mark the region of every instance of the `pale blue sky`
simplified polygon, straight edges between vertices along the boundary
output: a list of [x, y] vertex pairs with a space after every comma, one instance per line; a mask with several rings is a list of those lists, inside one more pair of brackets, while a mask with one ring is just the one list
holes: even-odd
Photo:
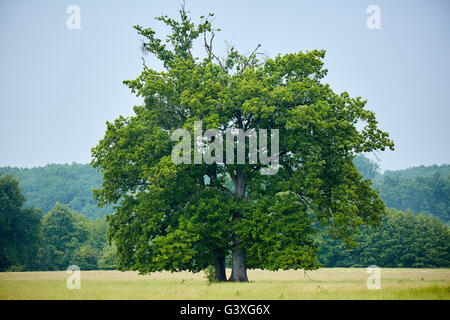
[[[219, 53], [225, 48], [225, 41], [231, 42], [243, 52], [250, 51], [259, 43], [268, 55], [314, 49], [327, 49], [325, 63], [329, 73], [326, 80], [336, 92], [347, 91], [353, 96], [361, 96], [369, 101], [368, 107], [376, 113], [380, 127], [390, 133], [396, 144], [396, 151], [378, 154], [382, 169], [397, 169], [420, 165], [450, 163], [449, 133], [450, 103], [448, 98], [450, 71], [450, 1], [428, 1], [298, 1], [248, 1], [211, 1], [186, 0], [186, 6], [196, 22], [200, 15], [214, 11], [216, 26], [223, 29], [216, 38], [216, 47]], [[50, 163], [89, 163], [91, 149], [104, 134], [106, 120], [113, 121], [119, 114], [132, 115], [132, 106], [140, 102], [122, 83], [123, 80], [136, 78], [141, 69], [140, 40], [132, 26], [138, 24], [151, 27], [160, 32], [165, 32], [162, 24], [152, 18], [161, 14], [176, 15], [180, 1], [157, 1], [145, 0], [123, 1], [91, 0], [15, 1], [1, 0], [0, 8], [0, 167], [6, 165], [23, 167], [40, 166]], [[69, 30], [66, 26], [67, 15], [66, 10], [69, 5], [78, 5], [81, 10], [81, 30]], [[381, 30], [368, 30], [366, 9], [371, 3], [381, 8]], [[160, 68], [152, 56], [146, 56], [147, 66]]]

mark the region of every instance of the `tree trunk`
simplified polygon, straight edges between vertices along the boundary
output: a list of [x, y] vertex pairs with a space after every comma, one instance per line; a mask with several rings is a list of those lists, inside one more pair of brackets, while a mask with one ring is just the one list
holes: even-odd
[[222, 282], [228, 280], [226, 279], [225, 262], [225, 257], [217, 257], [215, 260], [215, 277], [217, 281]]
[[[240, 282], [248, 282], [245, 260], [245, 250], [239, 246], [240, 242], [236, 234], [233, 233], [232, 237], [233, 241], [232, 262], [232, 272], [229, 281]], [[235, 196], [241, 199], [245, 197], [245, 178], [244, 173], [240, 171], [238, 166], [236, 170], [236, 174], [232, 179], [234, 183], [235, 192]], [[233, 218], [235, 220], [239, 220], [242, 216], [238, 213], [236, 213]]]
[[245, 257], [245, 253], [243, 249], [241, 248], [235, 248], [233, 251], [232, 256], [233, 260], [232, 265], [232, 272], [229, 281], [238, 282], [248, 282], [247, 271], [246, 273]]

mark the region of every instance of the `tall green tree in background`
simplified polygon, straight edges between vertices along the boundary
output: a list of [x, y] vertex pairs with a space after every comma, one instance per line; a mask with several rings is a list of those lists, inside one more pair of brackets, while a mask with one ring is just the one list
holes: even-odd
[[52, 210], [51, 210], [42, 218], [42, 227], [43, 241], [41, 253], [41, 263], [44, 269], [51, 270], [59, 270], [67, 268], [71, 263], [71, 255], [87, 237], [87, 230], [80, 224], [81, 220], [77, 220], [67, 205], [56, 203]]
[[35, 267], [40, 240], [40, 223], [41, 219], [40, 210], [34, 208], [22, 209], [25, 199], [19, 186], [19, 182], [10, 175], [0, 176], [0, 271], [4, 271], [13, 266], [18, 270], [27, 270]]
[[78, 212], [70, 210], [68, 206], [57, 202], [54, 207], [42, 219], [42, 238], [41, 247], [39, 251], [39, 268], [42, 270], [65, 270], [69, 265], [73, 264], [77, 265], [83, 270], [91, 270], [98, 269], [98, 263], [106, 247], [106, 221], [99, 219], [95, 221], [91, 221]]
[[54, 207], [42, 218], [42, 239], [39, 252], [39, 259], [38, 268], [41, 270], [64, 270], [70, 265], [76, 264], [83, 270], [94, 270], [100, 268], [99, 263], [104, 255], [107, 260], [103, 264], [106, 268], [110, 269], [115, 267], [115, 252], [107, 245], [106, 232], [107, 225], [105, 219], [98, 219], [94, 221], [88, 219], [81, 214], [71, 210], [68, 206], [57, 202]]
[[[145, 67], [138, 79], [125, 82], [135, 94], [144, 98], [144, 105], [134, 107], [135, 115], [127, 118], [120, 117], [112, 123], [108, 123], [105, 135], [92, 150], [92, 165], [103, 173], [103, 185], [94, 192], [101, 205], [116, 204], [116, 212], [108, 217], [110, 238], [117, 245], [120, 269], [138, 270], [143, 273], [161, 270], [183, 270], [198, 271], [215, 264], [216, 280], [225, 281], [225, 257], [232, 251], [232, 268], [231, 281], [248, 281], [246, 268], [283, 269], [315, 269], [320, 265], [317, 259], [317, 246], [313, 240], [317, 222], [326, 227], [331, 236], [342, 239], [349, 245], [354, 243], [352, 237], [359, 225], [377, 225], [386, 207], [371, 187], [369, 179], [364, 181], [352, 161], [355, 154], [394, 147], [387, 134], [378, 128], [374, 113], [365, 108], [366, 102], [360, 98], [351, 98], [347, 93], [337, 94], [321, 81], [328, 71], [323, 66], [324, 51], [298, 52], [259, 61], [259, 46], [247, 57], [232, 47], [224, 58], [219, 58], [213, 51], [213, 40], [216, 32], [211, 23], [212, 13], [203, 18], [199, 25], [194, 25], [182, 7], [180, 22], [166, 16], [157, 18], [172, 29], [166, 42], [157, 38], [153, 30], [134, 26], [144, 40], [144, 49], [163, 63], [164, 71], [157, 71]], [[172, 132], [179, 128], [192, 129], [198, 120], [203, 120], [203, 129], [279, 129], [279, 169], [275, 175], [261, 175], [262, 164], [235, 164], [231, 165], [205, 164], [174, 164], [170, 156], [175, 143], [170, 138]], [[195, 43], [205, 48], [205, 56], [196, 58], [193, 54]], [[357, 124], [364, 127], [358, 131]]]

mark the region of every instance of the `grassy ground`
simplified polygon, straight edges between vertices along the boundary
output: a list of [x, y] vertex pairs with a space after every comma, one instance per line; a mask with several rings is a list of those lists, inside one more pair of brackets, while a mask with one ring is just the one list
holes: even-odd
[[0, 299], [166, 299], [446, 299], [450, 299], [450, 269], [381, 269], [381, 290], [367, 290], [366, 280], [370, 275], [365, 273], [366, 269], [350, 268], [334, 268], [309, 271], [306, 278], [303, 271], [285, 271], [273, 272], [258, 270], [248, 270], [249, 283], [226, 283], [208, 284], [202, 273], [194, 274], [186, 272], [174, 273], [163, 272], [146, 275], [140, 275], [135, 272], [103, 271], [81, 271], [81, 290], [69, 290], [66, 286], [66, 280], [69, 275], [65, 272], [16, 272], [0, 273]]

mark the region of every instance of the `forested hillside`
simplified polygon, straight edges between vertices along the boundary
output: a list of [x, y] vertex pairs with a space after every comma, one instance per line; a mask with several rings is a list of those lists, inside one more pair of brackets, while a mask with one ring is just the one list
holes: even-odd
[[450, 175], [444, 176], [436, 172], [433, 176], [419, 176], [412, 179], [394, 175], [387, 175], [374, 181], [374, 189], [380, 190], [380, 196], [388, 207], [403, 210], [411, 209], [415, 213], [421, 212], [434, 215], [449, 224], [450, 220], [449, 214], [450, 206]]
[[373, 189], [380, 191], [380, 196], [383, 200], [388, 208], [395, 208], [404, 211], [409, 209], [415, 214], [422, 212], [426, 214], [432, 214], [447, 223], [450, 223], [450, 165], [446, 164], [442, 165], [422, 166], [393, 171], [389, 170], [381, 174], [378, 165], [374, 162], [367, 158], [360, 156], [355, 158], [355, 164], [362, 175], [373, 180]]
[[111, 208], [98, 208], [96, 202], [93, 198], [92, 189], [99, 187], [102, 182], [101, 175], [93, 168], [88, 164], [73, 164], [50, 164], [43, 167], [26, 168], [4, 167], [0, 167], [0, 173], [5, 174], [10, 174], [19, 180], [22, 191], [26, 199], [24, 207], [34, 206], [41, 209], [43, 214], [45, 214], [52, 209], [56, 202], [67, 204], [71, 209], [76, 211], [93, 220], [113, 212]]

